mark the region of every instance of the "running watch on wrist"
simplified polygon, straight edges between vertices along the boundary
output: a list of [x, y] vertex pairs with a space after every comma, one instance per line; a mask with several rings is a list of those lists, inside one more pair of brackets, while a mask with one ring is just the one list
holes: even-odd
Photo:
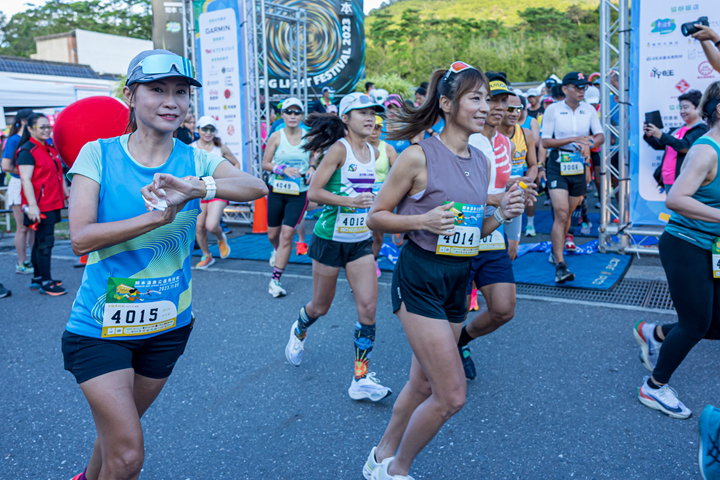
[[493, 215], [494, 217], [499, 223], [504, 224], [510, 223], [513, 220], [509, 219], [505, 219], [500, 212], [500, 208], [496, 208], [496, 209]]
[[215, 180], [212, 176], [204, 176], [199, 179], [203, 180], [206, 186], [206, 194], [203, 200], [207, 201], [211, 200], [215, 198], [217, 188]]

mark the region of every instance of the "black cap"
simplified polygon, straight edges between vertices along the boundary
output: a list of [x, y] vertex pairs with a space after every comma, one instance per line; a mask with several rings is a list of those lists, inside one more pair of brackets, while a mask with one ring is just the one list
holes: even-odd
[[581, 86], [588, 85], [589, 83], [586, 76], [581, 72], [570, 72], [564, 76], [562, 84], [564, 86], [572, 84], [577, 86]]
[[489, 82], [491, 96], [502, 94], [517, 95], [508, 87], [508, 82], [505, 75], [501, 72], [486, 72], [486, 76]]

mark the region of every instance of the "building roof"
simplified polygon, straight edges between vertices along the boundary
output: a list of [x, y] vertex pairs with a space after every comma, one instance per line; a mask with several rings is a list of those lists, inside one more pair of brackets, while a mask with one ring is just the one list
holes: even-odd
[[8, 56], [0, 55], [0, 72], [6, 72], [32, 74], [72, 77], [94, 79], [116, 79], [120, 77], [106, 74], [101, 75], [96, 72], [88, 65], [30, 59], [30, 58]]
[[68, 37], [76, 37], [75, 30], [72, 30], [72, 31], [53, 34], [43, 36], [35, 37], [34, 38], [35, 41], [42, 41], [59, 38]]

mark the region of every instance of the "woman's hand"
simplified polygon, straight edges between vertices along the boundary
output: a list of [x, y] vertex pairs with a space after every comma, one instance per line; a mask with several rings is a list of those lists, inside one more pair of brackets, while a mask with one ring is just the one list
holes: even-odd
[[283, 170], [283, 174], [288, 176], [292, 178], [301, 178], [302, 176], [299, 169], [294, 167], [287, 167]]
[[516, 185], [514, 185], [504, 194], [500, 207], [502, 216], [507, 219], [511, 219], [520, 216], [524, 212], [525, 200], [523, 194], [523, 190]]
[[310, 166], [306, 172], [305, 177], [305, 181], [306, 185], [310, 185], [313, 176], [314, 176], [316, 170], [314, 166]]
[[547, 176], [546, 171], [543, 167], [543, 169], [539, 169], [538, 174], [538, 181], [541, 182], [543, 181], [541, 180], [547, 180]]
[[159, 199], [166, 200], [168, 206], [178, 206], [178, 210], [182, 210], [187, 202], [195, 198], [200, 198], [204, 196], [201, 192], [200, 186], [195, 184], [198, 182], [205, 183], [194, 177], [189, 177], [179, 178], [169, 174], [156, 173], [152, 184], [147, 185], [141, 189], [141, 194], [153, 204], [158, 203], [153, 194]]
[[649, 137], [653, 136], [659, 139], [662, 135], [662, 131], [659, 129], [653, 124], [644, 123], [644, 127], [645, 135]]
[[369, 208], [372, 206], [374, 199], [374, 195], [371, 193], [365, 192], [351, 199], [351, 207], [356, 208]]
[[439, 235], [452, 235], [454, 232], [454, 219], [455, 215], [449, 211], [453, 206], [455, 202], [450, 202], [448, 203], [437, 207], [429, 211], [422, 215], [422, 223], [423, 229], [432, 233]]
[[40, 212], [39, 208], [36, 204], [35, 206], [27, 206], [25, 213], [32, 222], [39, 222], [40, 218]]

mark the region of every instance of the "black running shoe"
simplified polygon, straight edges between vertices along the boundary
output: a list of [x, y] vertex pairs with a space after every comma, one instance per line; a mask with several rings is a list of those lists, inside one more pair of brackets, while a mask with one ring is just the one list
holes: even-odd
[[11, 296], [11, 291], [7, 289], [6, 290], [2, 284], [0, 284], [0, 298]]
[[473, 381], [476, 377], [476, 371], [474, 363], [470, 355], [470, 350], [467, 345], [462, 347], [458, 346], [459, 351], [461, 358], [466, 378]]
[[55, 281], [52, 281], [45, 285], [42, 285], [38, 292], [44, 295], [56, 296], [60, 296], [66, 294], [66, 290], [62, 287]]
[[556, 272], [555, 283], [564, 283], [567, 281], [573, 281], [575, 277], [573, 273], [569, 271], [565, 262], [561, 262], [556, 265]]

